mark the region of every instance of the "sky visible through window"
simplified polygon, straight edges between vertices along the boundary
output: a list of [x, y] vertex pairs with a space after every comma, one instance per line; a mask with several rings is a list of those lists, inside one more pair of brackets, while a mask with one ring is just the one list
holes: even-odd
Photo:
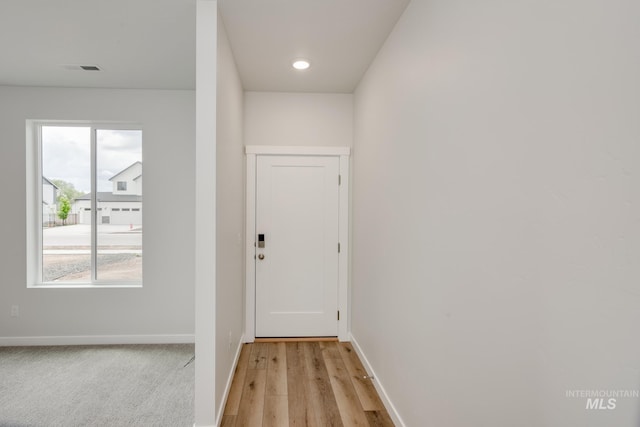
[[[91, 192], [90, 169], [90, 127], [84, 127], [42, 126], [42, 156], [43, 160], [42, 169], [43, 176], [49, 179], [59, 179], [73, 184], [75, 188], [83, 193]], [[112, 183], [109, 179], [135, 162], [142, 160], [142, 130], [111, 130], [99, 129], [97, 133], [97, 154], [99, 160], [97, 166], [97, 192], [112, 191]]]

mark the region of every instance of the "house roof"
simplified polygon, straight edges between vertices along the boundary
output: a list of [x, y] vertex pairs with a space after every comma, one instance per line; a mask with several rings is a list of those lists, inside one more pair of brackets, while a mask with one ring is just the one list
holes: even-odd
[[[97, 202], [142, 202], [142, 196], [138, 195], [128, 195], [114, 194], [110, 192], [97, 192]], [[84, 195], [76, 198], [75, 201], [84, 200], [91, 200], [91, 192]]]
[[43, 175], [43, 183], [46, 183], [52, 186], [57, 189], [59, 189], [60, 188], [51, 181], [45, 177]]
[[[135, 162], [129, 166], [117, 173], [108, 180], [110, 181], [114, 179], [126, 171], [135, 166], [139, 164], [142, 165], [142, 162], [138, 161]], [[140, 174], [138, 177], [141, 176]]]

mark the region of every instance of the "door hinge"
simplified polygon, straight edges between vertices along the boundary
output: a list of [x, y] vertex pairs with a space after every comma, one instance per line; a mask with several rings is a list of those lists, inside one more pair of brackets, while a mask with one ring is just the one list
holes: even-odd
[[340, 312], [338, 309], [337, 314], [337, 319], [339, 322], [340, 318]]
[[338, 178], [338, 185], [341, 185], [341, 176], [339, 173]]
[[341, 246], [339, 242], [338, 244], [338, 253], [342, 252], [341, 251]]

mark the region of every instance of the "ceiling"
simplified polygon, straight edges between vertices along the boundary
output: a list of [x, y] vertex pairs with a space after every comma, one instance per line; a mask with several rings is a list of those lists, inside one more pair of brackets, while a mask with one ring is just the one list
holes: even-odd
[[[353, 91], [410, 0], [219, 0], [219, 6], [245, 90], [268, 91], [288, 91], [349, 93]], [[290, 66], [295, 58], [307, 58], [311, 63], [311, 68], [303, 72], [296, 71]]]
[[[0, 85], [127, 88], [192, 89], [195, 85], [195, 0], [0, 0]], [[82, 71], [65, 69], [69, 65], [98, 65], [103, 71]]]
[[[0, 85], [159, 89], [193, 89], [195, 85], [195, 24], [196, 0], [0, 0]], [[410, 0], [219, 0], [219, 6], [245, 90], [309, 92], [352, 92]], [[291, 66], [292, 60], [299, 57], [310, 59], [312, 66], [308, 71], [296, 72]], [[80, 71], [78, 65], [97, 65], [102, 71]]]

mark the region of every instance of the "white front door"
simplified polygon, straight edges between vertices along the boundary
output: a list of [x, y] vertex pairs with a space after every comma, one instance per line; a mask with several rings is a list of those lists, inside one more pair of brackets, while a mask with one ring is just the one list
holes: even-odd
[[257, 157], [256, 170], [256, 313], [256, 337], [338, 336], [337, 309], [338, 305], [339, 157], [323, 156], [274, 156], [264, 155]]

